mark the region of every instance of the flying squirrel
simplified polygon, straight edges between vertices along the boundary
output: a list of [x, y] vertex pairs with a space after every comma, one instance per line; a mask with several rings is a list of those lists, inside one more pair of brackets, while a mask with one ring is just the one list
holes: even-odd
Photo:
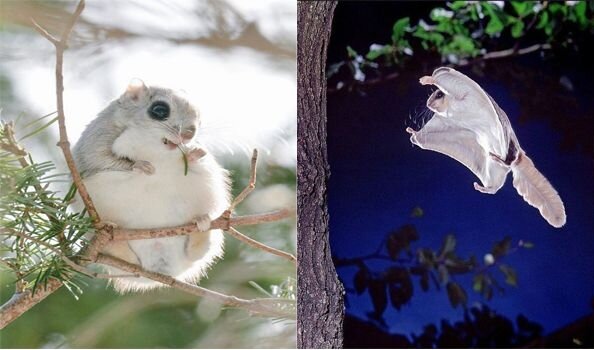
[[567, 223], [564, 205], [559, 195], [550, 183], [536, 168], [533, 162], [521, 147], [506, 114], [488, 94], [474, 81], [467, 76], [451, 68], [442, 67], [436, 69], [431, 76], [423, 76], [420, 80], [421, 85], [435, 85], [438, 89], [427, 99], [427, 106], [435, 115], [418, 131], [407, 128], [412, 143], [424, 149], [432, 150], [446, 155], [463, 164], [479, 178], [481, 185], [474, 181], [474, 188], [483, 193], [494, 194], [502, 187], [510, 170], [513, 175], [513, 185], [526, 202], [535, 207], [549, 224], [558, 228]]
[[[141, 265], [144, 269], [169, 275], [187, 282], [196, 282], [205, 275], [208, 268], [223, 252], [223, 233], [219, 230], [209, 230], [211, 220], [219, 216], [228, 206], [230, 193], [228, 172], [199, 144], [200, 117], [198, 111], [181, 95], [170, 89], [145, 85], [142, 81], [134, 79], [121, 96], [109, 104], [85, 129], [73, 150], [74, 159], [89, 193], [102, 220], [126, 229], [150, 229], [171, 227], [196, 222], [196, 232], [189, 235], [161, 238], [113, 242], [105, 248], [104, 252], [131, 263]], [[141, 277], [118, 277], [110, 280], [118, 292], [139, 291], [164, 286], [157, 282]], [[109, 274], [126, 274], [114, 267], [105, 266]]]

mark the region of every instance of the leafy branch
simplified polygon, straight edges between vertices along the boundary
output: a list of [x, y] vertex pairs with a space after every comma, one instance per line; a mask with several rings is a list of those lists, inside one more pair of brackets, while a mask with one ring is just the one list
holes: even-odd
[[[295, 318], [295, 292], [280, 293], [281, 297], [248, 300], [226, 295], [180, 281], [172, 277], [148, 271], [139, 266], [102, 253], [102, 249], [112, 241], [127, 239], [147, 239], [178, 235], [200, 234], [193, 223], [177, 227], [154, 230], [128, 230], [102, 222], [84, 185], [73, 160], [66, 130], [63, 103], [63, 55], [73, 27], [84, 8], [84, 0], [81, 0], [58, 40], [33, 21], [37, 31], [56, 47], [56, 79], [57, 117], [40, 127], [37, 126], [47, 115], [32, 124], [36, 129], [25, 136], [31, 136], [51, 125], [55, 121], [59, 123], [60, 137], [58, 145], [62, 150], [70, 171], [66, 174], [49, 174], [56, 169], [51, 162], [35, 163], [32, 157], [15, 138], [15, 122], [0, 123], [0, 228], [0, 248], [5, 252], [1, 260], [2, 266], [14, 272], [17, 279], [15, 292], [10, 300], [0, 307], [0, 329], [5, 327], [29, 309], [62, 286], [66, 287], [76, 296], [82, 293], [79, 280], [82, 274], [97, 278], [145, 277], [195, 295], [213, 299], [225, 305], [244, 309], [253, 314], [271, 317]], [[296, 264], [296, 260], [293, 255], [265, 245], [242, 234], [233, 227], [239, 225], [252, 225], [280, 220], [292, 216], [293, 212], [287, 209], [274, 212], [234, 217], [233, 210], [255, 189], [256, 177], [257, 151], [253, 152], [249, 183], [223, 214], [211, 222], [210, 229], [220, 228], [234, 237], [264, 251], [275, 254]], [[94, 262], [117, 267], [130, 273], [126, 275], [112, 275], [95, 273], [86, 267]], [[68, 181], [71, 176], [73, 184], [64, 197], [49, 188], [53, 183]], [[78, 191], [86, 208], [80, 213], [71, 213], [67, 208]], [[94, 232], [93, 238], [88, 240], [83, 236], [90, 231]]]
[[585, 1], [568, 2], [564, 3], [544, 1], [529, 2], [515, 1], [504, 3], [481, 1], [454, 1], [446, 3], [446, 8], [439, 7], [432, 9], [427, 20], [421, 18], [416, 24], [412, 24], [408, 16], [396, 20], [392, 28], [391, 41], [384, 44], [371, 44], [366, 53], [360, 53], [348, 45], [346, 49], [346, 59], [329, 65], [327, 75], [328, 80], [341, 72], [341, 77], [332, 90], [377, 83], [382, 80], [392, 79], [398, 76], [397, 72], [406, 68], [410, 61], [422, 53], [437, 54], [442, 62], [454, 66], [463, 66], [489, 60], [560, 48], [576, 48], [580, 45], [588, 45], [588, 42], [579, 42], [578, 37], [579, 33], [594, 33], [594, 22], [591, 6]]
[[[462, 275], [473, 275], [472, 289], [488, 300], [492, 298], [495, 291], [503, 293], [504, 289], [498, 281], [495, 270], [500, 271], [504, 278], [504, 283], [515, 287], [517, 283], [517, 275], [514, 268], [504, 262], [505, 257], [521, 249], [533, 248], [533, 243], [519, 240], [514, 245], [511, 238], [507, 237], [495, 243], [489, 253], [485, 254], [482, 264], [474, 255], [464, 259], [456, 254], [456, 238], [452, 233], [445, 237], [439, 250], [424, 247], [413, 250], [411, 244], [421, 238], [414, 225], [408, 224], [386, 235], [376, 250], [369, 254], [352, 258], [334, 258], [336, 268], [356, 265], [358, 269], [354, 276], [351, 288], [347, 288], [347, 292], [360, 295], [367, 291], [370, 295], [374, 310], [368, 317], [383, 323], [382, 315], [387, 308], [389, 300], [393, 308], [399, 310], [410, 301], [413, 295], [413, 276], [417, 278], [422, 291], [428, 291], [432, 283], [437, 291], [445, 287], [451, 307], [461, 306], [466, 310], [468, 298], [465, 288], [455, 279]], [[371, 261], [386, 261], [386, 267], [381, 269], [373, 269], [369, 267]]]

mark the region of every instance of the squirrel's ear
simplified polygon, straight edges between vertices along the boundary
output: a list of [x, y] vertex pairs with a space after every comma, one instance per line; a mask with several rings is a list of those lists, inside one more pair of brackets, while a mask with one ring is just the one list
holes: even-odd
[[136, 102], [142, 99], [148, 92], [148, 88], [141, 79], [135, 78], [130, 81], [130, 82], [122, 98], [130, 100]]

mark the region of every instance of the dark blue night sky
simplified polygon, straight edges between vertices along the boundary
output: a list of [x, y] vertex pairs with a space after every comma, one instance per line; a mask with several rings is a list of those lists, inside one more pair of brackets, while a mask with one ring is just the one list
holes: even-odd
[[[445, 235], [453, 232], [458, 240], [457, 253], [464, 258], [475, 253], [479, 259], [491, 250], [493, 243], [508, 235], [516, 241], [523, 238], [536, 245], [532, 250], [522, 250], [504, 259], [518, 271], [518, 288], [505, 286], [505, 295], [495, 295], [489, 303], [472, 290], [471, 276], [457, 280], [467, 289], [470, 304], [483, 302], [496, 311], [512, 319], [521, 313], [542, 325], [546, 334], [592, 312], [591, 302], [594, 295], [594, 190], [592, 149], [584, 138], [593, 138], [593, 91], [587, 77], [593, 77], [592, 70], [584, 72], [578, 64], [562, 71], [572, 82], [581, 115], [565, 115], [572, 107], [559, 104], [544, 107], [544, 115], [520, 117], [523, 104], [533, 94], [541, 93], [537, 87], [523, 95], [513, 94], [510, 80], [478, 76], [470, 70], [459, 69], [481, 85], [507, 113], [522, 147], [558, 191], [565, 204], [568, 222], [561, 230], [549, 226], [536, 209], [526, 203], [511, 185], [511, 172], [505, 186], [495, 195], [482, 194], [473, 189], [474, 175], [461, 164], [446, 156], [412, 146], [405, 130], [423, 109], [431, 89], [417, 84], [420, 75], [430, 75], [434, 66], [407, 72], [394, 81], [380, 84], [366, 90], [366, 95], [340, 92], [328, 94], [328, 150], [331, 173], [328, 189], [331, 245], [334, 256], [344, 258], [360, 256], [373, 252], [387, 233], [405, 224], [415, 224], [421, 239], [412, 246], [439, 248]], [[427, 323], [438, 323], [443, 318], [454, 321], [462, 319], [464, 311], [450, 307], [445, 291], [422, 292], [418, 286], [418, 279], [413, 277], [415, 290], [412, 300], [400, 312], [390, 308], [383, 314], [390, 331], [404, 334], [419, 333]], [[373, 40], [353, 31], [337, 32], [347, 21], [349, 10], [339, 6], [330, 51], [329, 64], [341, 58], [344, 43]], [[347, 312], [365, 319], [367, 313], [373, 309], [369, 294], [356, 295], [351, 293], [348, 297]], [[537, 56], [515, 61], [514, 67], [559, 75], [559, 67], [551, 67]], [[337, 270], [341, 279], [351, 288], [356, 267], [342, 267]], [[425, 214], [421, 219], [409, 216], [415, 206], [421, 207]], [[582, 129], [574, 135], [569, 130], [577, 125]], [[374, 262], [371, 266], [381, 268], [383, 262]], [[389, 34], [389, 27], [375, 30]], [[556, 101], [540, 95], [541, 100]]]

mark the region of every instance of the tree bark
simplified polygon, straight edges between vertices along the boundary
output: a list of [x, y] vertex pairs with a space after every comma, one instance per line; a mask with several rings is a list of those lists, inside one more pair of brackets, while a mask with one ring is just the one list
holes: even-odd
[[332, 260], [329, 242], [327, 199], [326, 193], [329, 171], [326, 142], [326, 91], [325, 68], [328, 42], [330, 37], [333, 12], [337, 2], [309, 2], [299, 1], [298, 6], [298, 99], [297, 103], [298, 115], [298, 164], [297, 169], [298, 179], [298, 323], [297, 348], [341, 348], [343, 343], [344, 289], [338, 279]]

